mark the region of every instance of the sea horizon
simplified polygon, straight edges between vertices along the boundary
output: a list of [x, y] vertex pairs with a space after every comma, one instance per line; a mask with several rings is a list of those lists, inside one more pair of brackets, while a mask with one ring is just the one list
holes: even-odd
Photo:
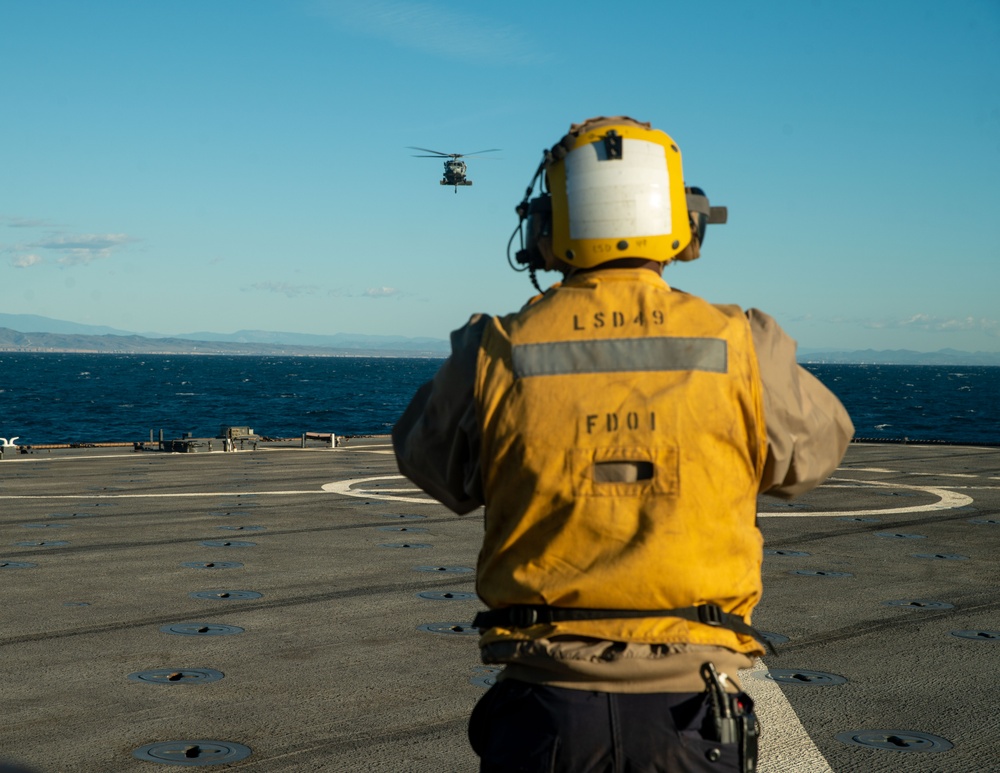
[[[147, 441], [162, 430], [165, 438], [216, 437], [221, 426], [247, 426], [268, 437], [298, 437], [308, 432], [360, 435], [388, 433], [420, 385], [433, 376], [443, 358], [375, 355], [295, 355], [209, 354], [13, 353], [0, 352], [0, 437], [19, 437], [18, 445]], [[1000, 368], [989, 366], [802, 363], [841, 399], [855, 423], [857, 438], [895, 442], [921, 441], [1000, 445]]]

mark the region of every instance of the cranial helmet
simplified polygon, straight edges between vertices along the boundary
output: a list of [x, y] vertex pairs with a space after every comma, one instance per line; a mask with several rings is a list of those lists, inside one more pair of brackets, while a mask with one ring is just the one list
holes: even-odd
[[575, 124], [546, 157], [546, 172], [552, 212], [551, 236], [554, 257], [573, 267], [590, 268], [621, 257], [639, 257], [664, 262], [671, 260], [689, 244], [691, 236], [680, 151], [668, 134], [626, 117], [602, 117]]
[[[569, 131], [544, 157], [520, 204], [515, 208], [521, 221], [511, 240], [522, 231], [522, 249], [517, 252], [515, 270], [529, 270], [536, 288], [535, 270], [559, 268], [552, 260], [575, 269], [589, 269], [620, 258], [642, 258], [665, 263], [674, 259], [684, 261], [697, 259], [707, 224], [727, 222], [727, 208], [711, 206], [703, 190], [684, 186], [680, 149], [667, 134], [626, 116], [593, 118], [571, 126]], [[542, 193], [532, 199], [533, 188], [542, 177]]]

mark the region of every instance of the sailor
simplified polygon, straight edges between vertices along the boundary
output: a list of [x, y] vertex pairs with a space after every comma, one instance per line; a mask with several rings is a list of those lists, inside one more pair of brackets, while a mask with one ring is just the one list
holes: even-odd
[[[505, 317], [476, 316], [452, 335], [452, 353], [432, 380], [420, 388], [392, 433], [400, 471], [458, 515], [485, 505], [485, 532], [477, 570], [477, 593], [490, 609], [476, 617], [483, 662], [505, 667], [473, 712], [468, 735], [484, 771], [755, 771], [757, 722], [736, 673], [766, 651], [750, 617], [761, 596], [762, 537], [756, 522], [757, 494], [795, 497], [820, 484], [839, 464], [854, 429], [839, 400], [795, 361], [795, 343], [768, 314], [709, 302], [671, 287], [661, 278], [665, 264], [699, 258], [708, 221], [724, 220], [699, 189], [685, 188], [679, 149], [669, 135], [628, 117], [596, 118], [574, 126], [545, 156], [518, 210], [528, 238], [517, 260], [532, 270], [559, 270], [565, 279]], [[536, 179], [546, 188], [529, 202]]]

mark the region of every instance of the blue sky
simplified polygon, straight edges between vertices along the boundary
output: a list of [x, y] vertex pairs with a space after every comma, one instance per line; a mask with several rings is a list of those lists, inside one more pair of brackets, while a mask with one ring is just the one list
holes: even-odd
[[[174, 0], [170, 3], [124, 0], [0, 2], [0, 310], [143, 332], [266, 330], [445, 337], [475, 312], [502, 313], [519, 307], [533, 292], [526, 275], [511, 272], [504, 254], [518, 203], [542, 154], [572, 123], [594, 115], [627, 114], [667, 131], [683, 150], [686, 179], [729, 208], [729, 224], [711, 228], [701, 261], [667, 268], [670, 284], [713, 300], [769, 311], [806, 348], [1000, 351], [1000, 4], [995, 0], [920, 0], [673, 3], [669, 2], [485, 3], [391, 0]], [[468, 164], [474, 186], [457, 191], [439, 185], [441, 163], [411, 156], [410, 145], [452, 152], [503, 149]]]

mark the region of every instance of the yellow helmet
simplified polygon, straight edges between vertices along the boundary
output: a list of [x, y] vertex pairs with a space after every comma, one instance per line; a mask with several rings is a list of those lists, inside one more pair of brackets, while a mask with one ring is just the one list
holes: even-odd
[[639, 257], [661, 262], [670, 261], [688, 245], [692, 237], [686, 200], [680, 150], [667, 134], [626, 116], [593, 118], [573, 126], [546, 157], [545, 167], [551, 200], [551, 236], [554, 257], [575, 268], [590, 268], [622, 257]]

